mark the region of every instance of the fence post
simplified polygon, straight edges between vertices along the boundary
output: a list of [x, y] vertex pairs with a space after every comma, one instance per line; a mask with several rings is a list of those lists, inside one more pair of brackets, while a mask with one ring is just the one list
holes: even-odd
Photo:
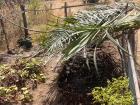
[[67, 11], [67, 2], [65, 2], [64, 5], [64, 16], [67, 17], [68, 16]]
[[129, 36], [130, 43], [132, 47], [131, 47], [134, 58], [136, 53], [135, 52], [136, 48], [135, 47], [135, 34], [132, 30], [132, 32], [129, 32], [133, 34]]
[[27, 20], [25, 10], [25, 6], [24, 5], [20, 5], [20, 8], [22, 12], [23, 24], [25, 28], [24, 30], [25, 36], [26, 39], [29, 35], [28, 31]]
[[7, 53], [10, 53], [10, 50], [8, 40], [6, 32], [4, 27], [4, 23], [2, 17], [0, 20], [1, 28], [2, 26], [2, 31], [4, 35], [6, 44], [7, 49]]
[[140, 92], [139, 88], [137, 75], [136, 70], [135, 63], [134, 59], [132, 55], [133, 55], [133, 53], [132, 49], [133, 45], [131, 45], [130, 41], [131, 43], [131, 39], [129, 38], [127, 42], [128, 44], [128, 51], [130, 55], [131, 56], [127, 56], [129, 57], [128, 62], [128, 73], [130, 85], [130, 87], [134, 97], [134, 103], [135, 101], [134, 105], [140, 105]]

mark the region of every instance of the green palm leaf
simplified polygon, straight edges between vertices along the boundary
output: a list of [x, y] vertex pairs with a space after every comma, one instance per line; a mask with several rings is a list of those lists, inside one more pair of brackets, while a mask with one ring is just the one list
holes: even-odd
[[[126, 11], [132, 11], [132, 10], [137, 8], [130, 4], [127, 5], [128, 6], [127, 10], [126, 9], [126, 3], [124, 4], [117, 4], [117, 7], [113, 7], [105, 5], [99, 6], [94, 8], [94, 10], [91, 10], [87, 11], [87, 10], [79, 12], [73, 17], [71, 17], [75, 19], [68, 19], [71, 21], [73, 20], [77, 22], [64, 22], [64, 25], [62, 25], [56, 29], [52, 31], [47, 39], [46, 44], [48, 51], [48, 52], [55, 53], [55, 51], [59, 49], [59, 51], [63, 53], [65, 59], [68, 59], [85, 47], [86, 45], [91, 43], [95, 45], [101, 44], [105, 41], [108, 40], [112, 41], [115, 45], [123, 51], [127, 53], [127, 50], [123, 48], [120, 44], [117, 43], [116, 39], [117, 37], [117, 39], [121, 37], [118, 33], [125, 30], [131, 29], [135, 29], [140, 28], [140, 14], [138, 10], [137, 12], [137, 16], [135, 12], [132, 12], [128, 14], [126, 14]], [[94, 58], [95, 66], [98, 73], [98, 71], [96, 60], [96, 56], [95, 58], [96, 53], [94, 53]]]

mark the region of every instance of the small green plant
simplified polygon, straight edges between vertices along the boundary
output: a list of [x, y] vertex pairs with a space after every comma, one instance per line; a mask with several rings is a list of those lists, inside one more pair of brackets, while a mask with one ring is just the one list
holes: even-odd
[[12, 100], [18, 98], [16, 97], [18, 92], [16, 91], [18, 90], [17, 86], [13, 85], [15, 86], [5, 87], [4, 86], [0, 87], [0, 104], [2, 104], [6, 102], [8, 103], [9, 102]]
[[[43, 68], [42, 64], [43, 65], [41, 61], [34, 59], [29, 60], [31, 61], [23, 60], [19, 61], [14, 65], [0, 65], [0, 105], [6, 105], [4, 104], [20, 101], [24, 103], [27, 103], [32, 101], [32, 95], [31, 95], [29, 90], [35, 88], [36, 88], [38, 83], [44, 83], [46, 79], [45, 75], [44, 75], [42, 70]], [[33, 84], [28, 84], [31, 83]]]
[[128, 79], [125, 77], [120, 77], [117, 79], [113, 78], [112, 81], [108, 81], [108, 83], [107, 87], [95, 87], [92, 92], [93, 98], [93, 102], [94, 104], [97, 103], [101, 105], [132, 105], [133, 103], [133, 99], [132, 94], [128, 87], [129, 87]]
[[22, 93], [20, 97], [20, 100], [23, 102], [31, 102], [32, 100], [32, 95], [30, 93], [28, 88], [24, 87], [21, 89], [21, 93]]
[[42, 65], [41, 61], [39, 61], [35, 59], [31, 59], [31, 61], [30, 62], [22, 61], [23, 62], [19, 65], [24, 65], [22, 69], [19, 73], [20, 76], [25, 79], [28, 79], [39, 82], [45, 82], [46, 78], [42, 71], [42, 69], [43, 69], [41, 65]]

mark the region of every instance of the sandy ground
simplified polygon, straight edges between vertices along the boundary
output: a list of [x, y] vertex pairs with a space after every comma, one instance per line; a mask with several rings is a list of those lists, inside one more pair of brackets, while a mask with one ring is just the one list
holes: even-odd
[[58, 74], [56, 70], [55, 72], [55, 68], [60, 60], [61, 56], [58, 55], [58, 56], [53, 57], [47, 64], [44, 72], [46, 73], [47, 80], [45, 84], [42, 84], [38, 85], [37, 90], [36, 88], [33, 92], [32, 90], [33, 100], [33, 105], [58, 105], [57, 102], [57, 101], [56, 97], [58, 92], [57, 91], [57, 86], [55, 84], [55, 79], [56, 79]]

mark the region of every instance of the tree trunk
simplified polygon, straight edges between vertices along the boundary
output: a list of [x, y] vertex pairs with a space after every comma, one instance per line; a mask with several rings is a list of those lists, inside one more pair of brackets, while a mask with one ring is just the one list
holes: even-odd
[[4, 23], [2, 19], [0, 19], [0, 23], [2, 28], [2, 31], [5, 37], [6, 47], [7, 47], [7, 51], [9, 54], [10, 50], [8, 40], [6, 32], [4, 27]]
[[26, 39], [29, 35], [28, 30], [27, 20], [25, 12], [25, 6], [24, 5], [20, 5], [21, 10], [22, 12], [23, 24], [25, 28], [24, 30], [25, 36]]

